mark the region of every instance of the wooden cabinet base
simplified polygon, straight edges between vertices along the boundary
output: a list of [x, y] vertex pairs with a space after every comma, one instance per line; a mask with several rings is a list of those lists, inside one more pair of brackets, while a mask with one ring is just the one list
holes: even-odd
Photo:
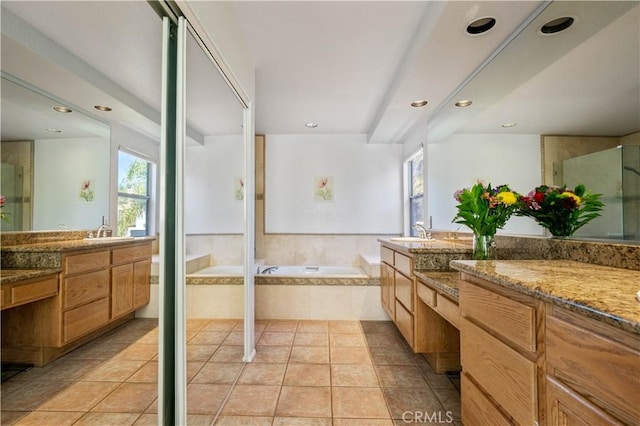
[[81, 346], [86, 343], [134, 318], [134, 313], [129, 314], [109, 323], [97, 330], [73, 341], [66, 345], [59, 347], [47, 346], [43, 344], [39, 345], [20, 345], [10, 346], [3, 343], [2, 347], [1, 358], [2, 362], [29, 364], [40, 367]]

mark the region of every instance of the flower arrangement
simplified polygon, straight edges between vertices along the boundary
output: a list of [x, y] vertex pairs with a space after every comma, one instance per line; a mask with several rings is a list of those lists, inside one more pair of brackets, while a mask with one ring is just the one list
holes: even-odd
[[0, 194], [0, 219], [8, 223], [9, 221], [8, 215], [2, 210], [1, 209], [3, 208], [6, 201], [6, 199], [4, 195]]
[[600, 216], [600, 212], [604, 204], [599, 200], [600, 194], [590, 194], [583, 185], [579, 184], [573, 189], [569, 189], [565, 186], [555, 186], [541, 185], [532, 190], [525, 196], [519, 196], [516, 215], [531, 217], [539, 224], [548, 229], [553, 236], [570, 236], [583, 226], [593, 219]]
[[514, 192], [506, 185], [502, 185], [494, 187], [489, 184], [485, 187], [482, 183], [478, 182], [473, 187], [459, 190], [454, 193], [454, 197], [459, 203], [457, 206], [458, 212], [452, 221], [469, 227], [476, 235], [486, 235], [491, 236], [495, 235], [496, 231], [504, 226], [511, 215], [515, 212], [518, 199], [518, 194]]

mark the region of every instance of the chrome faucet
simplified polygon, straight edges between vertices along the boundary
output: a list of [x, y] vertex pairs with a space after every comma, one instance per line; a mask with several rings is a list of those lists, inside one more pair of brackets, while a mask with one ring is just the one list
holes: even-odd
[[96, 238], [105, 237], [109, 236], [107, 232], [107, 231], [111, 232], [111, 230], [110, 226], [106, 223], [105, 218], [105, 216], [102, 216], [102, 223], [100, 227], [98, 229], [96, 234]]
[[422, 222], [416, 222], [413, 226], [418, 232], [418, 237], [421, 238], [425, 239], [430, 237], [427, 230], [424, 226]]

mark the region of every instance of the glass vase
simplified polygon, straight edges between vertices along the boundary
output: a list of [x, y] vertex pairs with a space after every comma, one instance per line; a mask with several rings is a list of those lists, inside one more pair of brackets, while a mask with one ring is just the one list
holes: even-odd
[[494, 259], [495, 252], [494, 237], [493, 235], [474, 234], [472, 260], [483, 260]]

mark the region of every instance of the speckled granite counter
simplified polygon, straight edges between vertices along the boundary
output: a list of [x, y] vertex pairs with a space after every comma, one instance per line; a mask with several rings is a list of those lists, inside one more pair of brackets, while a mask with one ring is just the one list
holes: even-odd
[[66, 252], [90, 250], [100, 249], [117, 245], [131, 244], [140, 242], [155, 241], [155, 236], [149, 236], [147, 237], [139, 237], [128, 239], [101, 239], [85, 240], [83, 239], [41, 242], [33, 244], [22, 244], [2, 246], [1, 253], [2, 268], [5, 269], [61, 268], [61, 255]]
[[451, 297], [455, 301], [459, 301], [459, 287], [458, 283], [459, 277], [459, 272], [444, 272], [422, 271], [415, 270], [414, 273], [418, 280], [439, 291]]
[[51, 274], [59, 273], [62, 270], [59, 268], [49, 268], [45, 269], [2, 269], [0, 272], [1, 284], [7, 284], [17, 282], [23, 280], [35, 278]]
[[455, 260], [450, 263], [452, 268], [565, 308], [636, 334], [640, 334], [640, 303], [636, 299], [636, 294], [640, 288], [640, 271], [623, 269], [565, 260], [507, 260], [487, 261]]
[[415, 270], [450, 270], [450, 261], [458, 259], [467, 259], [471, 258], [472, 248], [470, 241], [464, 240], [452, 240], [436, 239], [432, 241], [420, 243], [397, 242], [390, 239], [378, 239], [382, 245], [397, 251], [405, 253], [413, 257]]

